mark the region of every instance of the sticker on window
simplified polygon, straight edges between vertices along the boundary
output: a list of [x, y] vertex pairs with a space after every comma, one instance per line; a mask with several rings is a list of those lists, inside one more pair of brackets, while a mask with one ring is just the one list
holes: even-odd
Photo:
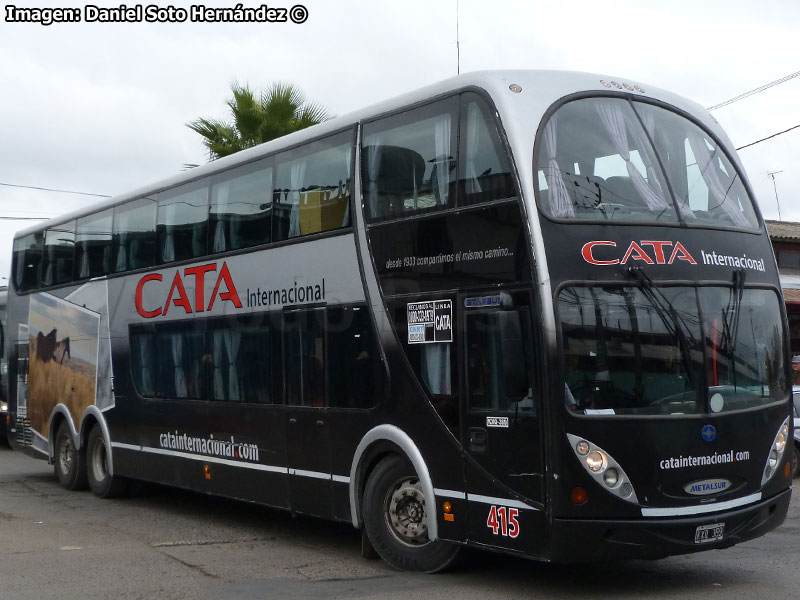
[[452, 342], [452, 299], [411, 303], [407, 305], [408, 343], [427, 343]]

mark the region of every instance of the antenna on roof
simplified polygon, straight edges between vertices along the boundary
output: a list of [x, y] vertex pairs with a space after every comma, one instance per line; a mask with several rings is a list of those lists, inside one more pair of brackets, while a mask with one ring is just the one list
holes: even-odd
[[778, 212], [779, 221], [783, 221], [782, 220], [776, 185], [775, 180], [775, 175], [784, 171], [782, 170], [779, 171], [769, 172], [766, 174], [773, 180], [773, 184]]
[[459, 31], [459, 0], [456, 0], [456, 38], [457, 60], [457, 74], [460, 74], [460, 54]]

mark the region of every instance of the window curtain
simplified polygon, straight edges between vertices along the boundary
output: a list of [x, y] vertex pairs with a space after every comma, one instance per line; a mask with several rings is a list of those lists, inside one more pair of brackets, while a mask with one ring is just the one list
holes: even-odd
[[344, 172], [346, 175], [344, 183], [340, 190], [340, 203], [346, 196], [346, 204], [342, 223], [342, 227], [347, 227], [350, 223], [350, 200], [347, 187], [347, 179], [349, 179], [350, 173], [352, 148], [349, 145], [344, 153], [345, 168]]
[[650, 211], [661, 211], [669, 208], [671, 204], [665, 197], [663, 189], [649, 159], [648, 144], [640, 139], [636, 140], [640, 150], [639, 154], [647, 170], [649, 178], [647, 181], [631, 161], [627, 133], [629, 129], [635, 138], [639, 125], [630, 118], [634, 116], [623, 109], [628, 105], [614, 101], [609, 102], [598, 102], [595, 106], [602, 122], [616, 150], [624, 160], [628, 174], [634, 187], [645, 202]]
[[80, 259], [79, 274], [79, 278], [85, 278], [89, 277], [90, 273], [89, 248], [89, 243], [88, 239], [78, 243], [80, 251], [81, 258]]
[[162, 262], [170, 262], [175, 260], [175, 255], [174, 236], [173, 229], [177, 211], [177, 207], [176, 204], [170, 204], [165, 207], [165, 238], [162, 250]]
[[368, 184], [367, 194], [369, 210], [369, 214], [373, 217], [382, 216], [379, 205], [379, 200], [378, 179], [380, 172], [382, 153], [382, 136], [376, 134], [372, 139], [368, 148], [367, 158], [368, 160], [367, 168]]
[[[226, 222], [224, 217], [230, 213], [221, 211], [223, 207], [227, 208], [229, 201], [231, 182], [224, 182], [214, 187], [212, 199], [212, 207], [217, 218], [214, 235], [212, 250], [215, 253], [222, 252], [228, 249], [226, 246], [225, 229]], [[232, 241], [231, 242], [231, 248], [235, 248]]]
[[422, 378], [432, 395], [449, 395], [452, 393], [451, 388], [451, 379], [450, 344], [444, 343], [434, 343], [423, 346], [421, 372]]
[[152, 370], [150, 365], [150, 361], [154, 355], [151, 341], [152, 341], [151, 335], [142, 335], [137, 338], [139, 342], [138, 346], [141, 369], [141, 376], [142, 394], [146, 396], [153, 396], [153, 389]]
[[477, 103], [473, 102], [469, 104], [467, 111], [466, 136], [466, 178], [465, 191], [469, 194], [476, 194], [482, 191], [476, 167], [476, 158], [480, 140], [479, 134], [482, 117], [481, 112]]
[[556, 158], [557, 154], [557, 123], [558, 115], [554, 114], [549, 120], [543, 134], [543, 150], [547, 163], [543, 170], [548, 189], [548, 195], [551, 213], [555, 217], [575, 217], [574, 208]]
[[224, 332], [225, 345], [229, 362], [228, 367], [228, 399], [232, 401], [240, 401], [240, 391], [239, 380], [237, 370], [237, 360], [241, 339], [241, 332], [230, 329], [226, 329]]
[[436, 191], [438, 191], [438, 200], [437, 204], [442, 205], [448, 204], [449, 189], [449, 171], [451, 156], [451, 150], [450, 146], [451, 138], [451, 114], [444, 114], [435, 119], [434, 126], [435, 164], [437, 167]]
[[188, 392], [187, 383], [185, 373], [182, 366], [183, 344], [183, 338], [180, 333], [171, 335], [171, 343], [174, 372], [174, 381], [176, 398], [187, 398]]
[[[655, 115], [652, 110], [641, 110], [637, 108], [636, 112], [643, 122], [645, 129], [651, 140], [655, 140]], [[693, 219], [696, 217], [688, 204], [688, 199], [685, 199], [676, 194], [675, 200], [682, 217], [686, 219]], [[647, 155], [642, 157], [648, 177], [648, 181], [659, 182], [659, 180], [654, 169], [650, 153], [644, 153]], [[634, 136], [637, 140], [637, 144], [641, 147], [645, 147], [649, 142], [643, 139], [638, 127], [634, 129]], [[667, 194], [662, 194], [665, 198]]]
[[115, 271], [119, 272], [127, 269], [127, 240], [130, 223], [130, 219], [126, 213], [121, 213], [114, 216], [114, 229], [118, 234], [118, 251]]
[[[259, 211], [265, 210], [270, 211], [272, 206], [273, 170], [270, 168], [263, 172], [265, 185], [264, 192], [265, 202], [260, 202], [255, 205], [255, 209]], [[241, 220], [236, 220], [231, 228], [231, 248], [240, 248], [244, 246], [245, 242], [241, 233]], [[270, 237], [271, 219], [267, 217], [266, 224], [267, 229], [264, 233], [262, 240], [268, 240]]]
[[291, 166], [290, 177], [291, 196], [290, 197], [291, 208], [289, 230], [288, 238], [296, 237], [300, 235], [299, 205], [301, 190], [304, 183], [307, 162], [306, 158], [295, 161]]
[[712, 207], [712, 198], [709, 198], [709, 211], [719, 207], [730, 217], [736, 226], [748, 228], [752, 226], [732, 197], [728, 195], [733, 178], [729, 184], [724, 184], [720, 176], [721, 175], [715, 163], [718, 149], [710, 150], [703, 137], [690, 129], [687, 133], [690, 146], [694, 155], [702, 176], [714, 200], [718, 203]]
[[214, 363], [213, 378], [213, 389], [214, 399], [220, 401], [225, 400], [225, 393], [222, 372], [222, 354], [224, 343], [224, 335], [222, 329], [217, 329], [213, 331], [213, 359]]

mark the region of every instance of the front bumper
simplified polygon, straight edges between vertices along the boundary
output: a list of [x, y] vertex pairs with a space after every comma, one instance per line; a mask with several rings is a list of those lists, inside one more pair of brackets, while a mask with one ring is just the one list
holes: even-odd
[[[600, 520], [554, 519], [552, 526], [552, 561], [565, 563], [626, 558], [662, 558], [666, 556], [725, 548], [762, 535], [779, 526], [785, 520], [791, 495], [791, 488], [776, 495], [745, 507], [690, 517], [668, 518], [642, 518], [638, 520]], [[694, 544], [694, 535], [698, 526], [725, 522], [725, 534], [721, 541], [702, 544]]]

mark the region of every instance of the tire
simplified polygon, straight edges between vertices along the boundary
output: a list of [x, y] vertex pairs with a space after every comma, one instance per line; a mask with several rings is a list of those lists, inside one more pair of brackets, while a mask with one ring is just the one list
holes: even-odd
[[126, 495], [129, 490], [129, 480], [116, 476], [112, 476], [108, 468], [108, 450], [100, 425], [95, 425], [90, 432], [87, 445], [87, 472], [89, 486], [95, 495], [102, 498], [111, 498]]
[[800, 447], [794, 443], [794, 460], [792, 476], [793, 478], [798, 476], [800, 473]]
[[61, 485], [68, 490], [79, 490], [86, 489], [88, 485], [84, 450], [76, 448], [67, 421], [62, 421], [57, 430], [55, 438], [54, 471]]
[[363, 513], [364, 525], [368, 538], [375, 550], [386, 563], [397, 570], [432, 573], [443, 570], [451, 564], [459, 552], [459, 546], [439, 540], [432, 541], [427, 538], [426, 508], [435, 506], [433, 499], [426, 499], [414, 470], [405, 460], [395, 455], [381, 461], [370, 474], [365, 487], [363, 499]]

